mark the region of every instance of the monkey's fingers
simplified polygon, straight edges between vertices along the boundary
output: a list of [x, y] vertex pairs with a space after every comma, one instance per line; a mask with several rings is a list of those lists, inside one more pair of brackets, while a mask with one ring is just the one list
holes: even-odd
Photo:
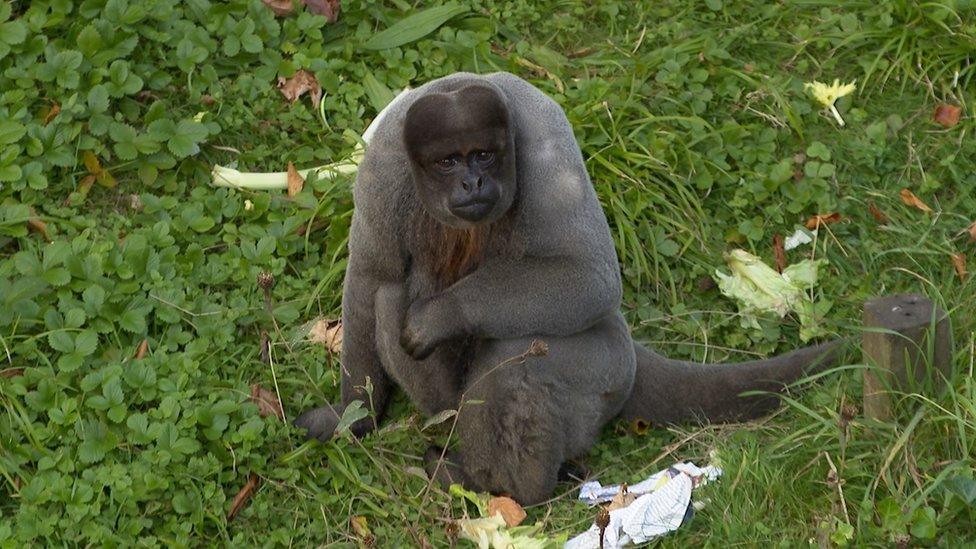
[[422, 360], [428, 358], [436, 348], [436, 344], [432, 342], [425, 344], [419, 334], [409, 329], [404, 329], [401, 333], [400, 344], [406, 353], [416, 360]]

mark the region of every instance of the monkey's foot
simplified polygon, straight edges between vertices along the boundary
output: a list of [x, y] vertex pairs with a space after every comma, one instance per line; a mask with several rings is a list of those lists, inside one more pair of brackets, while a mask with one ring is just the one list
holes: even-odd
[[579, 482], [585, 480], [589, 475], [589, 469], [581, 462], [571, 460], [563, 463], [560, 467], [558, 473], [558, 481], [575, 481]]
[[308, 410], [303, 413], [293, 421], [293, 425], [299, 428], [307, 429], [305, 435], [307, 439], [316, 439], [322, 442], [328, 441], [332, 437], [341, 417], [342, 412], [342, 408], [326, 404], [326, 405]]
[[424, 466], [429, 478], [433, 479], [436, 483], [444, 489], [448, 489], [451, 484], [459, 484], [469, 487], [466, 483], [466, 477], [461, 468], [461, 464], [460, 456], [457, 452], [449, 450], [445, 452], [443, 448], [438, 446], [430, 446], [424, 456]]

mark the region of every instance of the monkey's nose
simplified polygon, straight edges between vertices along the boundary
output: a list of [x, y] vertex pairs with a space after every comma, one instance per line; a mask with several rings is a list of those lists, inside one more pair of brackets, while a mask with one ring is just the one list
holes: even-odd
[[462, 179], [461, 183], [463, 190], [467, 191], [471, 191], [473, 187], [478, 190], [482, 189], [483, 184], [482, 177], [468, 179]]

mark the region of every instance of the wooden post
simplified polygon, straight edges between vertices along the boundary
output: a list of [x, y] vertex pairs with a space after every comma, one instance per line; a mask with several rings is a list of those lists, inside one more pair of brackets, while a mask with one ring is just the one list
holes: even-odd
[[[918, 391], [925, 387], [935, 388], [951, 375], [952, 343], [947, 314], [926, 297], [914, 294], [903, 294], [876, 298], [865, 303], [863, 314], [864, 331], [862, 341], [864, 360], [869, 367], [864, 372], [864, 410], [867, 417], [882, 420], [892, 418], [892, 399], [888, 391]], [[929, 341], [934, 316], [934, 352], [929, 363]]]

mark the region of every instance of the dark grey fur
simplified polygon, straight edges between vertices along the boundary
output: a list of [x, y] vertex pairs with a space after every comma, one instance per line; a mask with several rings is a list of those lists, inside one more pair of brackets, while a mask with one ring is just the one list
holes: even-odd
[[[390, 108], [369, 145], [354, 188], [355, 209], [349, 242], [349, 261], [343, 296], [342, 406], [327, 405], [307, 411], [294, 422], [314, 438], [329, 440], [344, 406], [356, 398], [372, 404], [377, 420], [382, 416], [395, 383], [425, 415], [458, 408], [461, 397], [482, 403], [462, 406], [457, 425], [461, 448], [450, 474], [473, 489], [509, 493], [525, 505], [542, 501], [552, 493], [561, 464], [586, 454], [604, 423], [619, 415], [662, 423], [685, 421], [747, 419], [776, 407], [776, 397], [738, 397], [745, 390], [776, 391], [805, 374], [836, 362], [837, 344], [816, 346], [771, 359], [736, 365], [703, 365], [670, 360], [634, 343], [619, 308], [622, 290], [617, 257], [607, 223], [570, 126], [561, 107], [537, 89], [510, 73], [485, 75], [457, 74], [422, 85]], [[428, 266], [433, 253], [417, 226], [426, 211], [416, 188], [423, 184], [404, 143], [404, 121], [411, 104], [427, 95], [452, 93], [471, 84], [494, 90], [506, 105], [510, 136], [514, 143], [515, 181], [503, 181], [515, 195], [510, 208], [495, 217], [483, 260], [475, 270], [441, 289]], [[525, 353], [534, 339], [546, 341], [549, 354], [497, 367], [507, 359]], [[367, 433], [375, 424], [371, 417], [353, 426], [356, 435]], [[371, 399], [362, 391], [368, 379], [372, 385]]]

